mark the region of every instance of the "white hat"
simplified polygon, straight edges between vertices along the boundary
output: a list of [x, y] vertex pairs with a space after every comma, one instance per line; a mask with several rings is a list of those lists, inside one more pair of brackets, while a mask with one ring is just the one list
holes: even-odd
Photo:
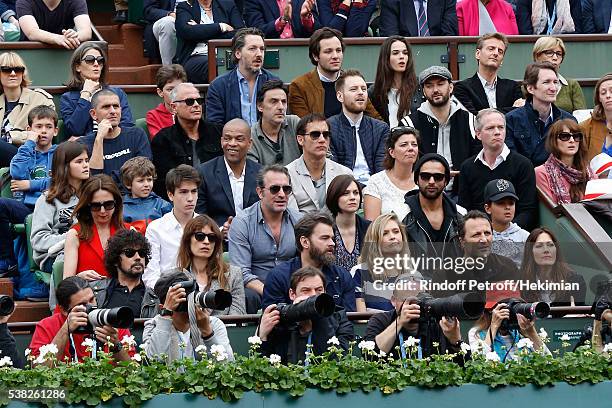
[[612, 199], [612, 179], [595, 179], [587, 182], [585, 193], [583, 200], [586, 201], [591, 200], [595, 200]]
[[594, 157], [590, 162], [590, 166], [593, 172], [598, 176], [605, 171], [612, 168], [612, 157], [606, 153], [600, 153]]

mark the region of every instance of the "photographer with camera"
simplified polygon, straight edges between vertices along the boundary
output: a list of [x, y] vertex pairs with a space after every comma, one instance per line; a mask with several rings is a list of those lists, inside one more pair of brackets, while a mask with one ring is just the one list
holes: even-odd
[[231, 301], [231, 296], [228, 292], [220, 291], [224, 296], [215, 296], [215, 292], [198, 292], [198, 283], [181, 271], [174, 270], [161, 276], [156, 282], [154, 291], [163, 306], [159, 314], [145, 323], [143, 334], [143, 344], [148, 357], [153, 358], [159, 358], [163, 354], [167, 356], [167, 363], [188, 358], [200, 360], [202, 356], [195, 350], [201, 345], [206, 346], [207, 352], [210, 356], [212, 345], [222, 346], [229, 360], [234, 360], [233, 352], [224, 323], [216, 317], [210, 315], [209, 309], [224, 310]]
[[[428, 294], [420, 291], [420, 283], [423, 278], [419, 272], [415, 272], [408, 275], [401, 275], [395, 282], [395, 288], [391, 299], [394, 309], [386, 312], [375, 314], [369, 319], [364, 338], [370, 341], [375, 341], [376, 349], [391, 355], [395, 358], [425, 358], [433, 354], [458, 353], [461, 349], [462, 340], [459, 319], [474, 317], [482, 312], [483, 303], [479, 301], [480, 297], [472, 293], [445, 298], [435, 299]], [[404, 344], [411, 336], [418, 341], [416, 354], [411, 354]], [[458, 363], [463, 363], [463, 356], [454, 359]]]
[[528, 338], [532, 343], [526, 347], [530, 351], [541, 351], [549, 355], [550, 352], [536, 331], [535, 317], [544, 318], [549, 314], [550, 308], [545, 302], [527, 303], [519, 298], [506, 298], [498, 301], [489, 299], [485, 305], [485, 311], [468, 333], [469, 342], [473, 351], [477, 350], [486, 354], [492, 350], [496, 352], [502, 362], [512, 360], [520, 350], [519, 343], [521, 339]]
[[104, 345], [104, 351], [113, 353], [113, 358], [117, 361], [129, 360], [134, 351], [124, 349], [120, 342], [123, 337], [132, 335], [128, 329], [114, 327], [110, 324], [123, 327], [130, 326], [133, 321], [133, 315], [129, 308], [115, 309], [100, 309], [90, 310], [96, 306], [96, 301], [93, 290], [89, 286], [87, 280], [77, 276], [71, 276], [61, 281], [56, 290], [57, 303], [59, 307], [59, 312], [38, 322], [29, 347], [33, 357], [38, 356], [40, 347], [51, 343], [57, 346], [58, 352], [56, 358], [62, 362], [65, 358], [81, 361], [89, 354], [83, 344], [84, 338], [93, 337], [99, 344]]
[[348, 350], [349, 342], [354, 339], [353, 325], [348, 321], [345, 310], [335, 304], [333, 298], [325, 292], [326, 283], [324, 274], [319, 270], [310, 266], [299, 268], [291, 276], [288, 294], [292, 304], [272, 304], [266, 307], [262, 316], [257, 332], [262, 341], [261, 350], [262, 354], [268, 356], [272, 354], [280, 355], [282, 363], [296, 363], [300, 361], [305, 362], [307, 348], [312, 347], [311, 352], [318, 355], [326, 351], [329, 346], [328, 341], [333, 337], [337, 337], [339, 349]]
[[0, 359], [7, 357], [11, 358], [12, 366], [18, 368], [22, 368], [23, 364], [16, 347], [16, 342], [8, 327], [7, 323], [15, 309], [15, 305], [13, 299], [6, 295], [0, 295]]
[[612, 279], [600, 285], [597, 291], [598, 296], [597, 296], [592, 308], [592, 312], [594, 315], [594, 319], [592, 331], [592, 344], [597, 352], [602, 352], [603, 348], [606, 344], [612, 343], [612, 332], [611, 328], [612, 324]]

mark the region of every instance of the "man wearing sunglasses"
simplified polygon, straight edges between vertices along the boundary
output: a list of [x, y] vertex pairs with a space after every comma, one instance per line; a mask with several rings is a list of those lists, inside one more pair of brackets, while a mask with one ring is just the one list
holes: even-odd
[[157, 313], [158, 300], [151, 288], [147, 288], [141, 279], [151, 254], [151, 247], [145, 237], [135, 230], [121, 230], [108, 240], [104, 255], [105, 266], [110, 278], [89, 282], [94, 291], [96, 298], [96, 303], [102, 308], [111, 308], [123, 306], [131, 307], [135, 317], [147, 318], [154, 317]]
[[196, 168], [201, 164], [221, 155], [223, 152], [220, 144], [222, 125], [208, 122], [202, 118], [204, 100], [195, 86], [191, 83], [180, 83], [170, 93], [171, 109], [175, 116], [175, 122], [173, 126], [160, 130], [151, 143], [153, 158], [158, 177], [154, 184], [154, 190], [156, 194], [163, 198], [167, 197], [164, 183], [166, 174], [172, 169], [182, 164], [189, 165]]
[[[410, 252], [413, 257], [420, 257], [426, 260], [430, 258], [443, 261], [448, 258], [456, 258], [462, 254], [458, 233], [459, 218], [466, 213], [465, 209], [455, 204], [444, 191], [450, 180], [450, 166], [444, 157], [435, 153], [427, 153], [415, 164], [414, 171], [415, 182], [418, 186], [418, 190], [412, 190], [406, 194], [405, 201], [409, 208], [409, 211], [403, 222], [405, 226], [410, 244]], [[432, 261], [419, 271], [430, 280], [435, 272]]]
[[287, 165], [291, 178], [293, 193], [289, 201], [289, 206], [298, 210], [303, 213], [307, 213], [325, 208], [326, 194], [329, 185], [336, 176], [345, 174], [352, 175], [352, 170], [327, 158], [331, 136], [328, 124], [323, 114], [307, 114], [297, 124], [297, 141], [303, 151], [302, 156]]

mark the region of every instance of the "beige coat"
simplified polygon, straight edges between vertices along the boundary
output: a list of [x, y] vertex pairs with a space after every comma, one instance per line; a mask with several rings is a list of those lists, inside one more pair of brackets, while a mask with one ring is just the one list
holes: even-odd
[[[17, 106], [13, 109], [9, 115], [9, 122], [12, 128], [10, 132], [13, 144], [19, 146], [26, 142], [27, 136], [25, 132], [28, 125], [28, 115], [31, 109], [39, 105], [45, 105], [55, 109], [52, 95], [41, 89], [37, 88], [35, 89], [23, 88], [22, 93]], [[0, 125], [4, 122], [5, 116], [5, 98], [3, 93], [0, 97]]]

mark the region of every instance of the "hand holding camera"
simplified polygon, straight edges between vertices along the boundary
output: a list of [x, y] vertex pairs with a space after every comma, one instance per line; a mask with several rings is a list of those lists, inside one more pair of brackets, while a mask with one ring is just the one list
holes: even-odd
[[195, 309], [197, 326], [200, 331], [202, 337], [207, 339], [213, 334], [213, 330], [210, 324], [210, 320], [209, 318], [210, 314], [207, 309], [204, 309], [200, 307], [196, 307]]
[[444, 336], [448, 339], [451, 344], [457, 344], [461, 339], [460, 325], [459, 321], [456, 317], [452, 317], [448, 318], [443, 316], [440, 321], [439, 324], [443, 332]]
[[163, 307], [165, 309], [173, 311], [177, 311], [180, 304], [186, 302], [187, 298], [187, 294], [186, 289], [179, 284], [173, 286], [168, 290], [165, 301]]
[[114, 345], [119, 342], [118, 335], [118, 330], [115, 328], [108, 325], [103, 326], [94, 328], [94, 333], [98, 341], [103, 344], [110, 343]]
[[268, 336], [274, 328], [279, 324], [280, 320], [280, 313], [277, 309], [275, 304], [270, 305], [264, 310], [259, 327], [259, 335], [262, 341], [267, 341]]
[[495, 307], [492, 312], [491, 326], [491, 330], [495, 335], [501, 326], [503, 321], [510, 318], [510, 311], [507, 304], [503, 303], [498, 303]]
[[399, 314], [398, 319], [398, 325], [404, 326], [410, 323], [417, 323], [420, 316], [420, 307], [417, 303], [413, 303], [409, 304], [408, 303], [404, 303]]
[[74, 332], [81, 327], [87, 326], [88, 322], [88, 318], [87, 309], [85, 305], [78, 305], [73, 307], [68, 315], [67, 322], [69, 332], [73, 333]]

